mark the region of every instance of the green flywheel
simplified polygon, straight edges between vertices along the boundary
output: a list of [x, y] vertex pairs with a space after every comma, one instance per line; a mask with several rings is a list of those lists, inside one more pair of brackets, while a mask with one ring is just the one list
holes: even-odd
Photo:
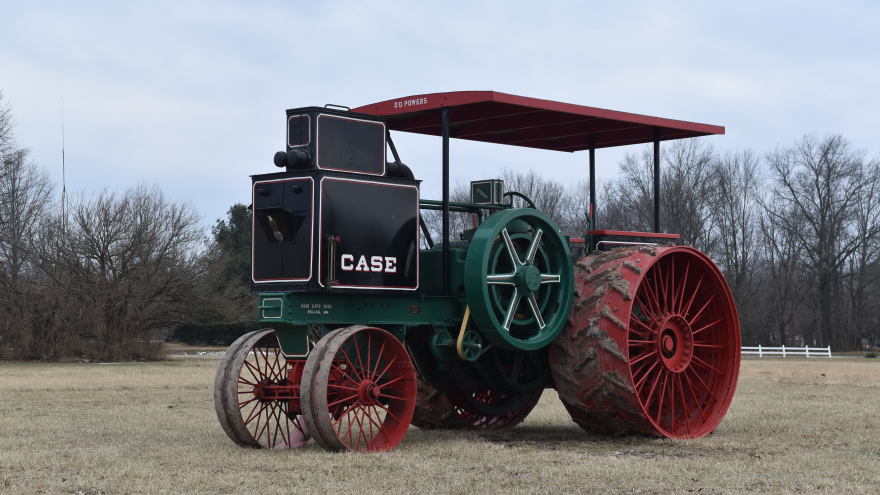
[[469, 246], [465, 266], [465, 293], [472, 317], [480, 332], [496, 346], [506, 349], [534, 350], [547, 346], [563, 328], [570, 312], [573, 292], [573, 268], [568, 246], [557, 225], [545, 214], [530, 207], [496, 212], [488, 217], [475, 232]]

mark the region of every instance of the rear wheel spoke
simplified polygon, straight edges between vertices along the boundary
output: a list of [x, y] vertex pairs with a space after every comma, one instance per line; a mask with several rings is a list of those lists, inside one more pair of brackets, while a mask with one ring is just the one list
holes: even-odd
[[689, 390], [691, 391], [691, 395], [694, 397], [695, 403], [700, 415], [704, 422], [707, 421], [701, 405], [701, 401], [699, 397], [695, 393], [693, 385], [686, 373], [682, 373], [688, 385]]
[[723, 321], [724, 321], [724, 317], [720, 319], [707, 325], [703, 327], [698, 330], [692, 332], [692, 335], [695, 335], [704, 330], [714, 325]]
[[686, 269], [684, 275], [680, 283], [681, 290], [678, 293], [677, 299], [678, 303], [676, 308], [674, 310], [676, 313], [681, 314], [681, 308], [683, 304], [684, 294], [687, 282], [687, 278], [689, 273], [690, 262], [687, 262]]
[[678, 375], [676, 375], [676, 383], [678, 387], [679, 393], [679, 397], [681, 398], [683, 417], [684, 417], [686, 429], [689, 434], [691, 430], [689, 423], [689, 412], [687, 403], [684, 395], [683, 390], [681, 383], [681, 377]]
[[724, 373], [723, 373], [702, 360], [696, 357], [697, 356], [692, 356], [692, 362], [710, 370], [714, 371], [720, 375], [724, 376]]
[[699, 318], [702, 314], [704, 310], [707, 308], [714, 298], [716, 294], [714, 293], [713, 293], [706, 302], [697, 314], [689, 321], [688, 322], [689, 325], [693, 325]]
[[643, 355], [637, 359], [630, 362], [631, 366], [651, 356], [656, 354], [658, 352], [655, 350], [647, 354]]
[[698, 293], [703, 279], [703, 275], [701, 275], [694, 289], [693, 293], [686, 306], [680, 314], [686, 317], [695, 298]]
[[643, 385], [653, 369], [659, 365], [659, 361], [655, 361], [645, 373], [636, 385], [637, 392], [640, 392]]
[[698, 373], [692, 368], [689, 368], [684, 371], [686, 372], [690, 370], [691, 370], [698, 381], [710, 396], [717, 401], [717, 397], [715, 397], [715, 396], [708, 385], [704, 382]]

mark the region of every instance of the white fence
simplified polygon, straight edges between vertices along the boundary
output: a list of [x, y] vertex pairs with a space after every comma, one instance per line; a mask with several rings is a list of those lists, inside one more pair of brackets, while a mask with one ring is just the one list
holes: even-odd
[[778, 347], [764, 347], [760, 345], [756, 347], [741, 347], [741, 355], [756, 355], [759, 357], [808, 357], [832, 357], [830, 346], [825, 348], [815, 347], [788, 347], [784, 346]]

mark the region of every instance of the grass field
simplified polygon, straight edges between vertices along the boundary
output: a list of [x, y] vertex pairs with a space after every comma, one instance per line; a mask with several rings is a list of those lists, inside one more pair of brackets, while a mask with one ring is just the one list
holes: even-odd
[[716, 432], [703, 440], [677, 441], [635, 437], [613, 438], [588, 435], [571, 422], [553, 391], [547, 391], [531, 416], [517, 428], [500, 432], [423, 432], [413, 427], [397, 449], [385, 454], [330, 454], [313, 443], [294, 451], [268, 451], [241, 449], [228, 440], [219, 426], [212, 405], [212, 384], [219, 356], [180, 356], [161, 363], [115, 364], [0, 364], [0, 493], [378, 493], [606, 492], [617, 493], [817, 492], [880, 493], [880, 359], [744, 359], [738, 390], [728, 415]]

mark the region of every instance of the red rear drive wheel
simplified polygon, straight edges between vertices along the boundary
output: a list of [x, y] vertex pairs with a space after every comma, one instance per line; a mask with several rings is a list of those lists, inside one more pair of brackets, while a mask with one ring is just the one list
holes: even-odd
[[729, 408], [737, 383], [740, 358], [740, 331], [735, 304], [723, 276], [707, 256], [690, 247], [641, 247], [594, 254], [578, 262], [575, 267], [575, 300], [569, 322], [550, 347], [551, 367], [558, 394], [574, 420], [586, 430], [617, 434], [630, 432], [651, 434], [673, 438], [697, 438], [711, 433], [719, 424]]

